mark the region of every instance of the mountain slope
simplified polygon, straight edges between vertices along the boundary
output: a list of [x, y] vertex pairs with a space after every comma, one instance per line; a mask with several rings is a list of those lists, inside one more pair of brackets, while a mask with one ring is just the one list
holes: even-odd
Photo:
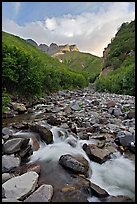
[[83, 73], [87, 77], [90, 82], [94, 81], [95, 77], [98, 76], [101, 71], [101, 58], [88, 53], [84, 53], [77, 51], [71, 51], [73, 52], [68, 52], [63, 55], [58, 55], [57, 58], [62, 62], [68, 66], [71, 70], [75, 70], [75, 71]]
[[86, 78], [81, 74], [79, 74], [69, 70], [66, 65], [61, 63], [56, 59], [46, 54], [29, 43], [25, 40], [24, 40], [19, 37], [9, 34], [5, 32], [2, 32], [2, 70], [3, 68], [2, 75], [2, 84], [3, 88], [6, 88], [9, 93], [15, 93], [22, 94], [26, 96], [37, 95], [41, 95], [42, 93], [54, 91], [61, 89], [68, 89], [87, 86]]
[[123, 94], [135, 95], [135, 21], [131, 21], [130, 23], [123, 23], [119, 29], [115, 36], [111, 41], [111, 42], [108, 46], [104, 51], [103, 56], [102, 70], [100, 74], [99, 79], [96, 80], [95, 83], [97, 90], [103, 91], [107, 91], [116, 93]]

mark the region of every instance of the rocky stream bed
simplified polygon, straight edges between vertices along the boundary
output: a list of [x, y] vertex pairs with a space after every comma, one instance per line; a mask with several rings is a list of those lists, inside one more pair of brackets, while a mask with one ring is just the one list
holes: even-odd
[[66, 91], [60, 91], [42, 98], [34, 104], [30, 104], [26, 103], [22, 104], [14, 99], [11, 103], [10, 110], [3, 115], [2, 124], [2, 202], [135, 202], [135, 97], [126, 95], [121, 95], [95, 92], [93, 89], [87, 88], [82, 90]]

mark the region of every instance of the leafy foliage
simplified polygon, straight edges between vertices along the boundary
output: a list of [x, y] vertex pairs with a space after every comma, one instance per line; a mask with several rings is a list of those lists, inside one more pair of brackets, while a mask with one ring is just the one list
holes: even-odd
[[65, 64], [68, 66], [70, 70], [77, 71], [75, 72], [81, 73], [85, 76], [89, 83], [90, 82], [94, 82], [94, 81], [99, 74], [101, 70], [101, 58], [88, 53], [83, 53], [78, 51], [74, 51], [72, 52], [67, 52], [63, 55], [59, 55], [55, 57], [59, 58]]
[[109, 46], [109, 50], [108, 54], [107, 54], [103, 64], [103, 69], [109, 66], [114, 69], [113, 70], [109, 72], [107, 76], [103, 76], [103, 75], [96, 79], [95, 84], [97, 90], [102, 91], [106, 91], [121, 94], [135, 95], [135, 43], [135, 21], [130, 22], [132, 23], [124, 23], [119, 29], [119, 30]]
[[47, 55], [37, 48], [24, 40], [20, 38], [4, 32], [2, 32], [2, 72], [2, 84], [4, 88], [6, 88], [9, 93], [17, 93], [24, 96], [29, 97], [36, 95], [40, 96], [45, 93], [50, 92], [56, 91], [60, 89], [64, 89], [81, 88], [86, 86], [87, 84], [85, 77], [80, 73], [73, 72], [73, 71], [68, 69], [67, 66], [61, 63], [56, 59], [52, 58], [52, 57]]

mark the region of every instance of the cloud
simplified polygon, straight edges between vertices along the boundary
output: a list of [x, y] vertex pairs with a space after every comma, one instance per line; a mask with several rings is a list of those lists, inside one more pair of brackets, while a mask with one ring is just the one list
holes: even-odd
[[69, 14], [58, 17], [46, 17], [44, 21], [37, 21], [25, 24], [24, 26], [20, 26], [11, 20], [3, 20], [3, 26], [2, 24], [3, 30], [8, 32], [19, 36], [23, 38], [30, 38], [34, 40], [39, 44], [44, 43], [48, 45], [53, 42], [60, 44], [77, 44], [80, 51], [87, 52], [94, 54], [98, 56], [102, 56], [104, 48], [110, 43], [112, 37], [116, 34], [117, 30], [123, 22], [128, 22], [135, 19], [135, 11], [129, 11], [129, 2], [114, 2], [105, 6], [104, 6], [99, 9], [98, 12], [85, 12], [78, 15], [73, 15]]
[[14, 9], [16, 14], [18, 14], [19, 11], [21, 7], [21, 2], [14, 2]]

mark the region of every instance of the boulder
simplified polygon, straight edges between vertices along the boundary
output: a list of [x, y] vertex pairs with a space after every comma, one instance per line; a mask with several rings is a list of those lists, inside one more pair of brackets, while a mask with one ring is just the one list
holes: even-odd
[[91, 182], [91, 188], [95, 195], [96, 196], [100, 198], [103, 198], [108, 196], [110, 195], [106, 192], [108, 191], [106, 191], [94, 183]]
[[95, 144], [88, 144], [90, 145], [84, 144], [83, 147], [84, 150], [90, 159], [96, 162], [101, 164], [107, 160], [110, 156], [110, 152], [106, 149], [102, 149], [98, 148]]
[[6, 198], [13, 198], [22, 200], [33, 192], [35, 189], [36, 188], [39, 175], [35, 172], [33, 171], [29, 171], [31, 172], [28, 172], [20, 176], [19, 176], [12, 178], [4, 183], [2, 186], [3, 186], [5, 190], [5, 194]]
[[44, 184], [42, 185], [34, 192], [26, 199], [25, 198], [24, 202], [50, 202], [53, 195], [53, 187], [50, 185]]
[[38, 124], [34, 124], [30, 125], [30, 128], [31, 130], [40, 134], [42, 140], [43, 140], [48, 144], [52, 143], [53, 141], [53, 135], [51, 131], [49, 131], [51, 130], [47, 128]]
[[11, 139], [7, 141], [3, 144], [3, 152], [7, 154], [10, 154], [20, 151], [22, 145], [25, 141], [25, 144], [29, 142], [29, 140], [25, 138], [13, 138], [15, 139]]
[[108, 200], [107, 198], [107, 202], [134, 202], [132, 199], [127, 196], [121, 195], [117, 195], [119, 196], [110, 196]]
[[111, 100], [107, 102], [107, 108], [114, 107], [115, 107], [116, 103], [115, 101]]
[[3, 183], [12, 178], [13, 176], [14, 178], [14, 174], [8, 173], [3, 173], [2, 176], [2, 183]]
[[13, 108], [14, 111], [18, 111], [20, 113], [26, 112], [27, 110], [24, 104], [15, 102], [12, 102], [11, 104]]
[[5, 198], [5, 191], [3, 187], [2, 188], [2, 198]]
[[76, 173], [81, 173], [87, 176], [89, 167], [88, 164], [87, 160], [83, 157], [73, 156], [69, 154], [65, 154], [67, 155], [62, 155], [59, 160], [59, 164], [60, 164], [65, 167], [71, 170]]
[[17, 173], [22, 174], [23, 174], [30, 171], [34, 171], [38, 174], [40, 174], [40, 170], [41, 170], [40, 164], [36, 163], [31, 163], [33, 164], [29, 163], [31, 164], [25, 164], [19, 167], [16, 171]]
[[20, 158], [16, 157], [13, 155], [3, 155], [2, 158], [2, 171], [3, 173], [8, 172], [12, 170], [14, 170], [18, 167], [19, 167], [21, 160], [20, 162]]
[[2, 127], [2, 132], [5, 136], [6, 135], [12, 136], [14, 132], [12, 129], [5, 127], [3, 129]]
[[2, 199], [2, 202], [8, 202], [6, 203], [11, 202], [23, 202], [21, 201], [20, 201], [14, 198], [6, 198]]

